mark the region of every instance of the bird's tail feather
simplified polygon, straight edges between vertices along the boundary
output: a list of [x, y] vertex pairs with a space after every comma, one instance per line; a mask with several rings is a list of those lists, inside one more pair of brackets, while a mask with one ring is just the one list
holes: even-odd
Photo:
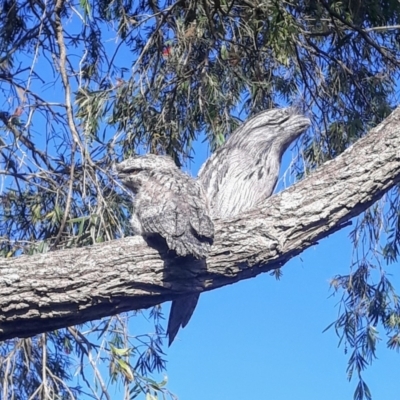
[[197, 295], [192, 295], [183, 297], [173, 301], [171, 307], [167, 330], [167, 332], [169, 339], [169, 346], [171, 345], [175, 337], [178, 332], [180, 327], [184, 328], [189, 321], [194, 311], [197, 304], [199, 298], [199, 294], [195, 294]]

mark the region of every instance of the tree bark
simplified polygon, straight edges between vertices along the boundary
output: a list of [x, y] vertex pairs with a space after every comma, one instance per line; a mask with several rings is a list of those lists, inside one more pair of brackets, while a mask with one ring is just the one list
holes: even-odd
[[187, 294], [211, 290], [246, 279], [282, 266], [290, 259], [323, 238], [347, 225], [350, 219], [358, 215], [380, 198], [400, 180], [400, 108], [397, 108], [386, 120], [334, 160], [328, 162], [305, 179], [286, 190], [268, 199], [261, 208], [245, 213], [241, 217], [215, 221], [215, 241], [206, 263], [188, 257], [180, 258], [165, 249], [157, 249], [148, 245], [141, 237], [131, 237], [87, 247], [58, 251], [40, 255], [19, 257], [1, 261], [0, 270], [0, 340], [16, 337], [24, 337], [59, 328], [77, 324], [126, 311], [149, 307]]

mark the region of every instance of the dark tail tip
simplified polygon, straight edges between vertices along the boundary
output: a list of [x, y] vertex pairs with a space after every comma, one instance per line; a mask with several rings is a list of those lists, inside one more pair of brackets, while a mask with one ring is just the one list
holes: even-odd
[[183, 297], [173, 301], [172, 304], [169, 318], [167, 330], [167, 334], [169, 339], [169, 345], [170, 347], [175, 338], [181, 326], [183, 329], [189, 321], [194, 311], [197, 304], [199, 298], [199, 294], [195, 294], [197, 295], [192, 295]]

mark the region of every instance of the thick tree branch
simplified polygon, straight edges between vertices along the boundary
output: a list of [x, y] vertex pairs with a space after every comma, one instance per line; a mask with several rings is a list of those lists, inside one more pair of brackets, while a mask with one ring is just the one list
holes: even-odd
[[28, 336], [45, 331], [76, 324], [129, 310], [147, 307], [175, 298], [179, 295], [210, 290], [248, 278], [284, 265], [288, 260], [319, 240], [340, 229], [352, 218], [362, 212], [400, 181], [400, 107], [385, 121], [337, 158], [328, 162], [307, 178], [281, 193], [270, 198], [261, 208], [245, 214], [240, 218], [216, 222], [215, 242], [205, 268], [198, 260], [177, 258], [163, 250], [158, 251], [150, 246], [140, 237], [132, 237], [84, 248], [65, 250], [34, 256], [24, 256], [9, 260], [3, 260], [0, 266], [0, 340], [20, 336]]

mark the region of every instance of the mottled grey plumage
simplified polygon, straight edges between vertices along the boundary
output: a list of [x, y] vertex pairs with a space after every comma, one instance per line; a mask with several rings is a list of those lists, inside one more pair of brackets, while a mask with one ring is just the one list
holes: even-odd
[[282, 155], [291, 143], [305, 131], [310, 124], [310, 120], [297, 112], [293, 107], [283, 109], [274, 109], [261, 112], [247, 121], [233, 133], [223, 145], [204, 163], [199, 172], [199, 179], [203, 186], [210, 205], [212, 218], [232, 217], [255, 207], [272, 195], [278, 179]]
[[[166, 157], [150, 155], [139, 157], [125, 161], [116, 167], [122, 180], [136, 195], [135, 202], [135, 211], [132, 222], [136, 232], [143, 235], [158, 234], [165, 238], [169, 247], [182, 256], [191, 254], [198, 258], [206, 257], [213, 234], [213, 226], [208, 213], [214, 218], [232, 217], [257, 206], [271, 196], [277, 183], [282, 155], [291, 143], [303, 133], [310, 124], [309, 120], [292, 108], [263, 111], [247, 121], [231, 135], [224, 145], [219, 148], [203, 165], [197, 182], [179, 170], [170, 158]], [[173, 301], [167, 330], [171, 344], [180, 327], [187, 324], [196, 306], [199, 294]]]
[[124, 184], [135, 194], [133, 215], [131, 221], [135, 233], [146, 237], [154, 235], [160, 235], [165, 239], [169, 249], [175, 250], [178, 255], [183, 256], [192, 255], [197, 258], [205, 258], [210, 249], [214, 231], [213, 224], [209, 216], [209, 210], [208, 203], [201, 184], [177, 168], [171, 157], [148, 154], [143, 156], [137, 156], [124, 161], [117, 165], [118, 176]]
[[[165, 239], [169, 249], [173, 250], [180, 256], [193, 256], [199, 259], [206, 257], [210, 249], [214, 234], [214, 227], [209, 215], [208, 203], [201, 184], [177, 168], [171, 157], [148, 154], [143, 156], [137, 156], [126, 160], [116, 166], [119, 177], [123, 183], [127, 187], [135, 194], [133, 212], [131, 223], [135, 233], [145, 237], [160, 236]], [[173, 302], [167, 331], [171, 344], [180, 326], [185, 326], [189, 320], [197, 303], [198, 296], [189, 296]]]

